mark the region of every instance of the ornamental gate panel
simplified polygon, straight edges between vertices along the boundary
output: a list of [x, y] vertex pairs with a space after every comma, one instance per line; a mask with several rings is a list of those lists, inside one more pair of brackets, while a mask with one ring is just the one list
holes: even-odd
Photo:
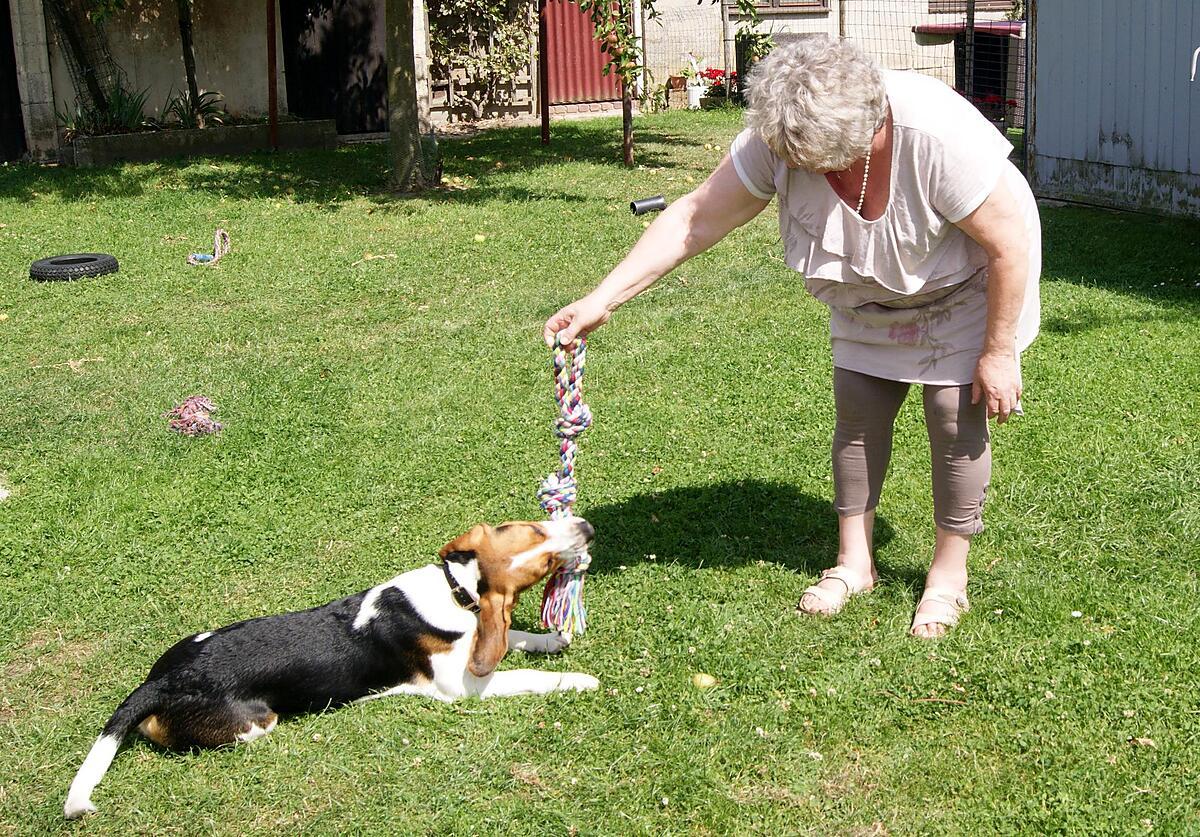
[[552, 105], [615, 101], [621, 98], [617, 76], [612, 73], [605, 75], [603, 70], [609, 59], [595, 39], [595, 30], [589, 16], [570, 0], [546, 0], [544, 13], [546, 17], [549, 100]]

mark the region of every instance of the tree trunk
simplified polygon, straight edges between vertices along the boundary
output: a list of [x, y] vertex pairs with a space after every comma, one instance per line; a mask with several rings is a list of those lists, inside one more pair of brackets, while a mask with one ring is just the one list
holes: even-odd
[[[423, 126], [417, 96], [414, 42], [415, 0], [386, 0], [385, 17], [387, 31], [388, 93], [388, 118], [390, 138], [391, 186], [398, 191], [417, 191], [439, 185], [441, 174], [441, 165], [435, 134], [429, 124]], [[424, 3], [419, 7], [424, 14]]]
[[196, 77], [196, 68], [193, 39], [192, 0], [176, 0], [179, 28], [185, 72], [192, 108], [195, 113], [198, 127], [204, 127], [203, 115], [199, 111], [199, 92]]
[[100, 112], [108, 112], [108, 103], [106, 93], [101, 87], [97, 78], [97, 71], [90, 61], [83, 43], [83, 38], [70, 11], [62, 0], [48, 0], [47, 5], [81, 73], [85, 87], [95, 109]]
[[621, 83], [622, 96], [623, 136], [623, 156], [624, 164], [628, 167], [634, 167], [634, 147], [633, 124], [631, 93], [627, 84]]

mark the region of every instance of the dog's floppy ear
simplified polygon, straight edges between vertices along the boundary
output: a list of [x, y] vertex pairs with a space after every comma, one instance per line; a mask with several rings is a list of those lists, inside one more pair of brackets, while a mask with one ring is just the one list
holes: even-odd
[[439, 556], [444, 560], [455, 560], [455, 553], [466, 556], [468, 560], [474, 557], [478, 547], [486, 532], [486, 527], [482, 524], [478, 524], [469, 530], [455, 538], [440, 549]]
[[511, 625], [511, 613], [516, 601], [515, 593], [506, 591], [490, 589], [485, 592], [481, 591], [477, 628], [468, 668], [471, 673], [479, 677], [484, 677], [491, 674], [506, 654], [508, 646], [508, 631]]

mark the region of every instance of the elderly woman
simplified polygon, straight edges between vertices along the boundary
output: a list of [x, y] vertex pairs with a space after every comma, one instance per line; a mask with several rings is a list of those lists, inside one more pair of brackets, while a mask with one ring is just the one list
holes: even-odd
[[802, 597], [798, 609], [813, 614], [835, 615], [850, 596], [871, 590], [877, 581], [872, 549], [874, 516], [891, 451], [893, 422], [911, 384], [921, 384], [931, 455], [936, 546], [911, 631], [917, 637], [940, 637], [967, 609], [967, 556], [972, 536], [982, 530], [982, 512], [991, 466], [987, 417], [1002, 423], [1018, 409], [1022, 389], [1018, 357], [1037, 334], [1039, 318], [1040, 226], [1034, 197], [1008, 157], [1012, 146], [968, 102], [941, 82], [915, 73], [883, 71], [853, 43], [815, 36], [777, 49], [758, 65], [750, 80], [746, 128], [731, 145], [730, 153], [700, 187], [672, 204], [647, 230], [626, 258], [589, 294], [556, 312], [545, 324], [544, 339], [571, 340], [604, 324], [615, 310], [682, 262], [710, 247], [777, 199], [780, 229], [788, 266], [803, 275], [807, 291], [829, 307], [836, 417], [832, 450], [835, 507], [840, 525], [838, 559]]

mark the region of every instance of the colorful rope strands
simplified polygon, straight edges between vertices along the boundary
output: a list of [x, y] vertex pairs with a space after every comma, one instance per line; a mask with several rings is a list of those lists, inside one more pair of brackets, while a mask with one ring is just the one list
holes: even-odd
[[[575, 473], [576, 438], [593, 423], [590, 409], [583, 400], [582, 381], [586, 356], [586, 340], [580, 338], [567, 348], [556, 338], [553, 356], [555, 395], [560, 414], [554, 425], [554, 432], [560, 439], [560, 468], [544, 479], [538, 492], [538, 498], [544, 510], [554, 519], [571, 516], [577, 493]], [[585, 551], [569, 565], [564, 566], [547, 581], [542, 604], [542, 621], [547, 627], [569, 635], [581, 635], [586, 629], [586, 609], [583, 602], [583, 587], [585, 575], [591, 560], [590, 554]]]
[[171, 419], [168, 426], [172, 430], [188, 436], [196, 436], [215, 433], [222, 429], [223, 425], [212, 418], [212, 414], [217, 411], [217, 407], [206, 396], [194, 395], [185, 399], [183, 403], [171, 410], [163, 413], [163, 417]]

